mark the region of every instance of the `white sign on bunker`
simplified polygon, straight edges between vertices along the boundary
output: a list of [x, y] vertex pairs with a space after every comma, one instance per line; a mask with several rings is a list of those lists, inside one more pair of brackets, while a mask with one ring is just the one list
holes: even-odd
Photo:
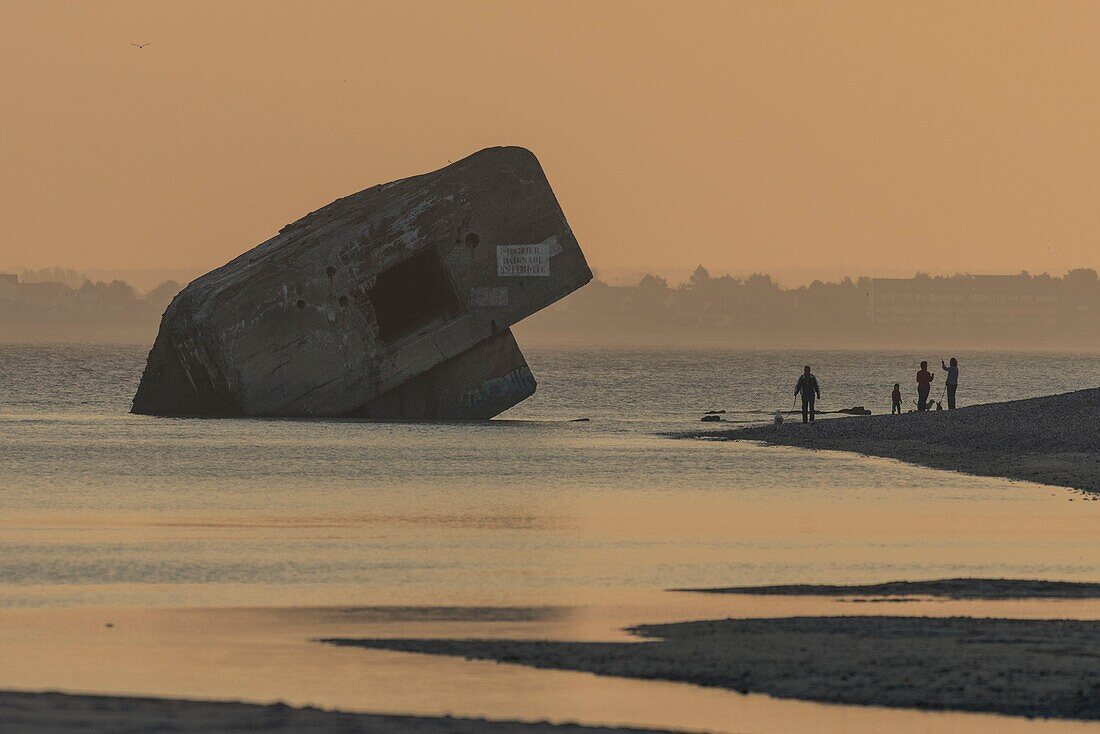
[[551, 248], [549, 242], [534, 244], [510, 245], [502, 245], [497, 247], [498, 276], [512, 277], [519, 276], [539, 276], [548, 277], [550, 273], [550, 266]]

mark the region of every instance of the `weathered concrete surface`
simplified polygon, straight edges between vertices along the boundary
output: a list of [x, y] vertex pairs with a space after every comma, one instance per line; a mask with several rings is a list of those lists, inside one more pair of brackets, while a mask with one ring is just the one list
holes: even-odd
[[352, 413], [353, 417], [376, 418], [397, 417], [415, 419], [474, 419], [497, 414], [535, 393], [536, 382], [510, 331], [506, 330], [382, 395]]
[[534, 154], [521, 148], [491, 148], [438, 171], [377, 186], [336, 201], [284, 228], [277, 236], [186, 286], [166, 310], [133, 404], [133, 412], [156, 415], [489, 418], [532, 394], [536, 385], [508, 327], [589, 282], [592, 274]]

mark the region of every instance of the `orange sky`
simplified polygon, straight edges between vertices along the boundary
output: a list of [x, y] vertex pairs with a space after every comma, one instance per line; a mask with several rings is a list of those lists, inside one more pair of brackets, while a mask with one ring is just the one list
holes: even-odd
[[221, 264], [312, 209], [375, 183], [431, 170], [486, 146], [522, 144], [538, 154], [581, 244], [596, 268], [711, 266], [713, 270], [848, 269], [855, 273], [1060, 270], [1076, 265], [1100, 267], [1100, 2], [735, 3], [575, 2], [65, 2], [0, 0], [0, 267], [208, 268]]

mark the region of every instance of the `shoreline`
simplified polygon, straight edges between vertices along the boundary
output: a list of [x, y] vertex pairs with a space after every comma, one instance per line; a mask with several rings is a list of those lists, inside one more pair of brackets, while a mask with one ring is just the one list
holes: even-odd
[[954, 411], [934, 411], [828, 419], [811, 424], [789, 422], [782, 425], [680, 433], [676, 437], [717, 440], [745, 440], [815, 450], [834, 450], [892, 459], [932, 468], [1074, 488], [1100, 498], [1100, 387], [1057, 395], [964, 407]]

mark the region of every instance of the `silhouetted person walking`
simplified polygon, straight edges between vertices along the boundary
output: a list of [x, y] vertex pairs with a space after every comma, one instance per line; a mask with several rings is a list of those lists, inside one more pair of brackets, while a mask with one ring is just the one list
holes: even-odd
[[820, 390], [816, 377], [812, 374], [810, 366], [804, 366], [804, 372], [797, 382], [795, 390], [795, 395], [801, 395], [802, 401], [802, 415], [804, 423], [814, 422], [814, 409], [815, 397], [820, 399]]
[[946, 389], [948, 401], [948, 409], [953, 411], [956, 407], [956, 395], [958, 384], [959, 371], [957, 358], [951, 357], [949, 366], [941, 360], [941, 365], [946, 372]]
[[928, 362], [923, 360], [920, 364], [921, 368], [916, 377], [918, 388], [918, 411], [925, 411], [929, 409], [928, 399], [934, 375], [927, 370]]
[[892, 406], [891, 414], [902, 414], [902, 398], [899, 383], [895, 383], [891, 396]]

